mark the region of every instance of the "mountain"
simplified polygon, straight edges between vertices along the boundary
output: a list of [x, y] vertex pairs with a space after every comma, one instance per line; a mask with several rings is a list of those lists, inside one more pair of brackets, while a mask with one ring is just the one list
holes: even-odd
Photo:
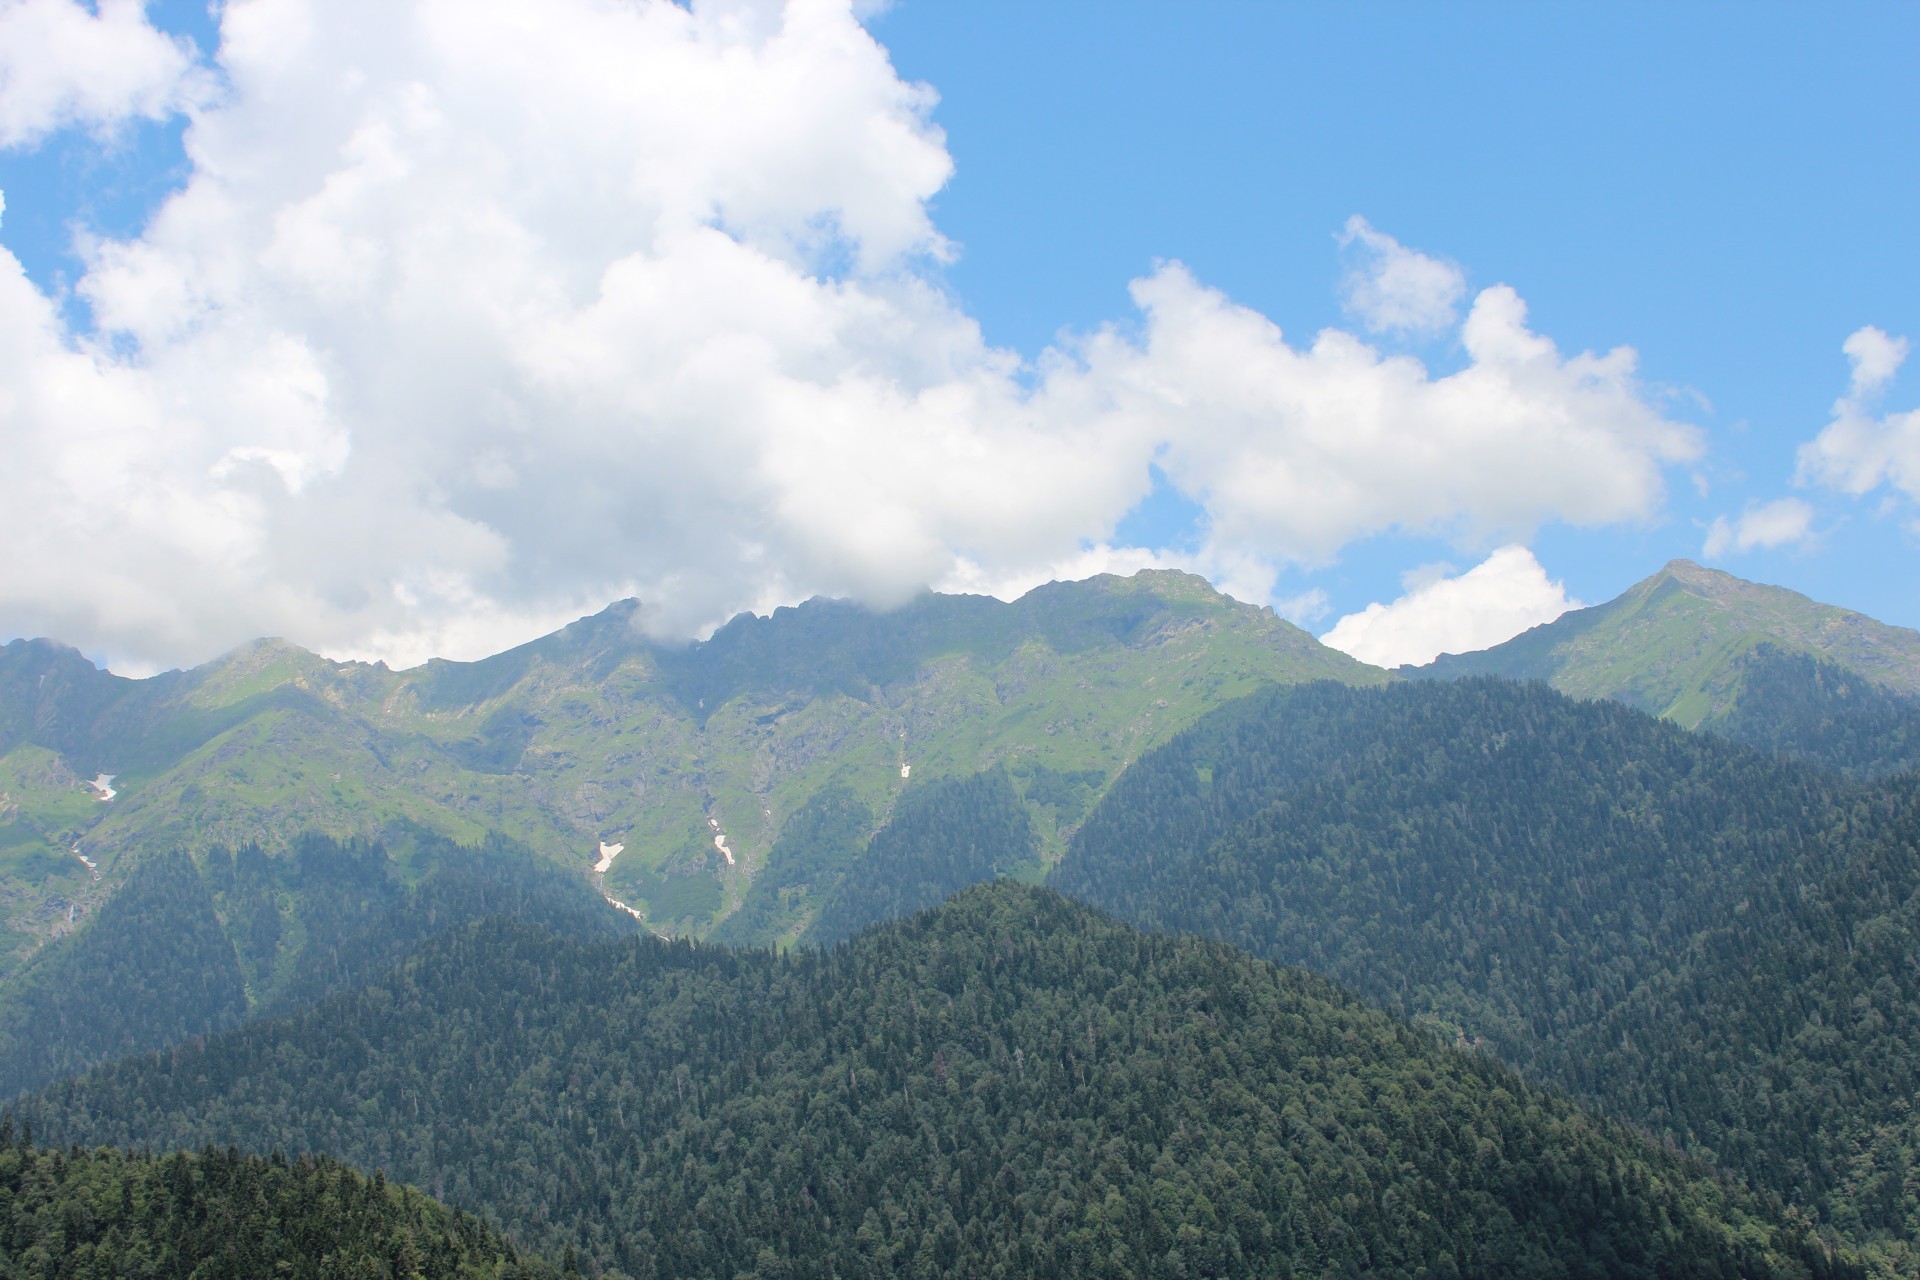
[[391, 846], [301, 836], [284, 856], [269, 859], [257, 846], [209, 850], [199, 864], [178, 851], [142, 859], [119, 892], [76, 930], [40, 950], [18, 975], [0, 987], [0, 1099], [121, 1056], [160, 1048], [255, 1017], [288, 1012], [330, 992], [374, 978], [410, 956], [428, 937], [483, 919], [506, 916], [570, 937], [613, 937], [638, 928], [628, 916], [609, 908], [583, 879], [498, 837], [471, 849], [431, 835], [417, 835]]
[[19, 1104], [21, 1117], [52, 1141], [332, 1151], [360, 1167], [379, 1167], [503, 1223], [517, 1238], [637, 1277], [912, 1275], [1844, 1276], [1859, 1270], [1709, 1170], [1523, 1082], [1486, 1056], [1455, 1050], [1316, 979], [1208, 942], [1140, 934], [1043, 890], [1005, 882], [971, 889], [936, 910], [865, 931], [831, 951], [743, 951], [649, 937], [581, 945], [495, 920], [436, 940], [389, 978], [298, 1014], [104, 1069]]
[[1920, 1139], [1910, 1116], [1920, 1083], [1920, 779], [1849, 785], [1829, 772], [1683, 730], [1615, 703], [1574, 701], [1536, 684], [1469, 679], [1366, 690], [1322, 684], [1267, 691], [1221, 709], [1132, 766], [1079, 829], [1051, 883], [1140, 926], [1219, 938], [1277, 962], [1308, 966], [1460, 1043], [1477, 1045], [1623, 1119], [1658, 1132], [1814, 1213], [1819, 1221], [1912, 1263], [1920, 1228]]
[[1410, 678], [1453, 678], [1478, 674], [1542, 681], [1573, 697], [1614, 699], [1682, 725], [1809, 758], [1857, 776], [1878, 776], [1920, 767], [1920, 632], [1889, 626], [1855, 612], [1817, 603], [1787, 589], [1757, 584], [1677, 559], [1609, 603], [1569, 613], [1483, 652], [1443, 656], [1424, 668], [1400, 668]]
[[[1131, 760], [1216, 705], [1268, 682], [1328, 678], [1366, 684], [1388, 678], [1261, 609], [1234, 602], [1188, 574], [1148, 572], [1040, 587], [1017, 601], [927, 594], [891, 613], [825, 600], [733, 620], [703, 643], [670, 646], [647, 639], [631, 600], [504, 654], [473, 663], [435, 661], [408, 671], [326, 660], [279, 641], [260, 641], [197, 669], [130, 681], [98, 670], [76, 652], [44, 641], [16, 641], [0, 649], [0, 929], [0, 953], [18, 958], [110, 893], [145, 855], [171, 848], [283, 848], [302, 832], [352, 839], [400, 829], [430, 831], [468, 844], [496, 831], [586, 875], [616, 846], [603, 886], [662, 930], [700, 935], [740, 907], [790, 818], [836, 787], [867, 809], [870, 835], [915, 782], [967, 778], [1002, 764], [1020, 791], [1039, 785], [1031, 875], [1057, 857], [1080, 808]], [[762, 916], [780, 937], [798, 936], [845, 867], [819, 866]]]
[[353, 1171], [331, 1160], [244, 1157], [231, 1150], [161, 1156], [96, 1149], [52, 1150], [34, 1146], [0, 1120], [0, 1280], [55, 1276], [86, 1280], [153, 1280], [189, 1276], [207, 1280], [268, 1276], [373, 1277], [397, 1280], [540, 1280], [563, 1272], [536, 1258], [523, 1257], [481, 1220], [447, 1210], [413, 1190]]

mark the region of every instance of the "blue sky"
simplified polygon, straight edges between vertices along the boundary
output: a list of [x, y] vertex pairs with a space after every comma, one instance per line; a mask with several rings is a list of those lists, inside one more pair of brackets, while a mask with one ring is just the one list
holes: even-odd
[[[1910, 5], [1548, 5], [1016, 4], [902, 3], [874, 24], [904, 74], [936, 84], [958, 171], [936, 204], [941, 225], [966, 247], [950, 278], [994, 339], [1032, 351], [1063, 325], [1090, 326], [1124, 306], [1120, 284], [1157, 257], [1177, 257], [1290, 332], [1340, 323], [1334, 232], [1355, 211], [1407, 243], [1461, 262], [1474, 286], [1504, 280], [1525, 294], [1537, 325], [1567, 350], [1633, 345], [1647, 380], [1672, 389], [1685, 415], [1709, 431], [1705, 495], [1676, 473], [1662, 518], [1601, 531], [1546, 526], [1532, 545], [1578, 599], [1604, 601], [1674, 556], [1700, 560], [1707, 522], [1794, 493], [1795, 450], [1823, 426], [1848, 374], [1840, 343], [1863, 324], [1920, 336], [1920, 77], [1920, 10]], [[1721, 557], [1718, 567], [1920, 627], [1920, 540], [1904, 528], [1913, 509], [1798, 490], [1819, 509], [1813, 543]], [[1423, 560], [1466, 561], [1458, 548], [1392, 534], [1348, 548], [1324, 581], [1340, 612], [1389, 596], [1398, 572]], [[1910, 364], [1887, 392], [1888, 406], [1911, 409], [1920, 389]], [[1442, 367], [1459, 356], [1443, 347], [1428, 357]]]
[[[1920, 376], [1892, 355], [1920, 330], [1918, 11], [1914, 7], [1115, 4], [903, 1], [865, 20], [883, 62], [847, 45], [845, 23], [783, 63], [764, 43], [792, 14], [596, 30], [580, 5], [544, 9], [552, 59], [591, 59], [617, 35], [638, 80], [691, 76], [684, 99], [627, 93], [618, 67], [565, 101], [578, 157], [529, 126], [566, 66], [511, 63], [511, 6], [483, 7], [458, 39], [432, 24], [433, 5], [321, 9], [333, 31], [299, 27], [274, 0], [233, 7], [299, 55], [269, 68], [291, 86], [372, 85], [309, 127], [294, 89], [277, 95], [260, 38], [218, 57], [215, 20], [192, 2], [150, 5], [150, 21], [196, 47], [173, 71], [118, 69], [125, 100], [27, 111], [0, 89], [0, 237], [46, 305], [41, 327], [94, 361], [84, 395], [61, 382], [42, 402], [99, 404], [173, 506], [134, 520], [66, 512], [142, 508], [124, 494], [28, 490], [12, 504], [47, 561], [147, 560], [75, 585], [28, 573], [0, 583], [0, 633], [55, 632], [131, 670], [191, 660], [268, 629], [328, 651], [412, 661], [434, 651], [472, 657], [624, 592], [647, 599], [665, 633], [823, 590], [887, 602], [920, 585], [1007, 591], [1054, 572], [1183, 563], [1324, 633], [1339, 619], [1524, 545], [1450, 599], [1476, 620], [1410, 608], [1374, 626], [1375, 656], [1496, 639], [1574, 599], [1599, 603], [1679, 555], [1919, 627]], [[1596, 463], [1593, 502], [1548, 461], [1514, 464], [1510, 483], [1442, 467], [1431, 497], [1390, 464], [1400, 447], [1472, 430], [1476, 400], [1440, 424], [1432, 387], [1473, 367], [1462, 319], [1491, 286], [1508, 286], [1561, 361], [1630, 346], [1638, 365], [1583, 431], [1615, 432], [1621, 476]], [[1308, 395], [1282, 368], [1325, 330], [1351, 336], [1374, 362], [1417, 358], [1424, 380], [1380, 419], [1378, 496], [1311, 519], [1229, 489], [1315, 434], [1267, 433], [1252, 397]], [[290, 225], [404, 265], [430, 258], [435, 190], [538, 247], [516, 273], [452, 269], [342, 302], [272, 266]], [[1459, 281], [1444, 321], [1370, 326], [1355, 299], [1356, 215], [1397, 254]], [[658, 324], [606, 304], [622, 260], [655, 269], [641, 293], [716, 308], [706, 346], [645, 345]], [[1220, 369], [1155, 354], [1184, 333], [1193, 346], [1244, 340], [1277, 360], [1272, 377], [1202, 405]], [[713, 350], [775, 350], [776, 392], [674, 398]], [[718, 84], [700, 49], [743, 39], [758, 58], [715, 102], [773, 104], [723, 121], [705, 151], [673, 141], [715, 126], [697, 96]], [[1799, 460], [1849, 389], [1848, 339], [1870, 325], [1886, 336], [1856, 348], [1877, 375], [1822, 466]], [[760, 290], [843, 319], [832, 344], [808, 345], [805, 325], [706, 301]], [[184, 335], [150, 309], [178, 295], [277, 345]], [[461, 316], [563, 295], [574, 310], [458, 343]], [[70, 424], [0, 419], [15, 448], [65, 475]], [[684, 204], [752, 261], [692, 250], [664, 230]], [[1364, 449], [1300, 480], [1302, 494], [1375, 485]], [[375, 197], [337, 198], [374, 169], [354, 147], [402, 119]], [[612, 157], [662, 156], [624, 190], [600, 191]], [[517, 380], [470, 376], [502, 351], [542, 353]], [[419, 335], [397, 316], [432, 316], [454, 336], [381, 360]], [[496, 187], [446, 157], [472, 154], [492, 141]], [[1188, 334], [1167, 318], [1205, 298], [1220, 304]], [[642, 384], [615, 366], [639, 350], [660, 367]], [[152, 247], [149, 257], [101, 255], [94, 241]], [[586, 213], [547, 207], [591, 187]], [[15, 18], [68, 0], [13, 0]], [[237, 403], [234, 369], [261, 382]], [[168, 228], [148, 221], [183, 190]], [[891, 316], [873, 339], [861, 308]]]

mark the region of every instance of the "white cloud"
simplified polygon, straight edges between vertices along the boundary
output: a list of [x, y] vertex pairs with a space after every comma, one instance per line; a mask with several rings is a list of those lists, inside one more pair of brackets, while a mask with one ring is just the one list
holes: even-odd
[[1854, 495], [1864, 494], [1886, 483], [1914, 499], [1920, 499], [1920, 408], [1875, 416], [1877, 397], [1904, 362], [1909, 349], [1907, 339], [1893, 337], [1869, 325], [1853, 333], [1842, 346], [1852, 368], [1848, 392], [1834, 403], [1832, 421], [1798, 452], [1797, 479], [1802, 483], [1820, 483]]
[[1344, 616], [1320, 640], [1375, 666], [1424, 665], [1443, 653], [1472, 652], [1498, 644], [1531, 627], [1549, 622], [1581, 604], [1567, 596], [1563, 584], [1549, 580], [1543, 567], [1525, 546], [1511, 545], [1496, 550], [1482, 563], [1458, 577], [1437, 576], [1417, 570], [1406, 576], [1407, 592], [1390, 604], [1373, 603], [1360, 612]]
[[1735, 521], [1724, 516], [1716, 517], [1709, 527], [1702, 553], [1706, 559], [1718, 559], [1730, 551], [1746, 552], [1756, 548], [1771, 549], [1801, 541], [1809, 535], [1814, 514], [1811, 506], [1798, 498], [1785, 498], [1764, 504], [1750, 504]]
[[[486, 653], [623, 595], [642, 597], [650, 627], [676, 635], [822, 591], [887, 604], [929, 584], [1002, 590], [1084, 570], [1160, 564], [1196, 568], [1242, 598], [1312, 608], [1280, 583], [1289, 566], [1323, 564], [1352, 538], [1396, 528], [1484, 542], [1553, 521], [1593, 524], [1650, 517], [1663, 499], [1662, 467], [1698, 454], [1698, 434], [1652, 407], [1636, 383], [1632, 350], [1568, 356], [1526, 326], [1524, 303], [1505, 286], [1482, 291], [1460, 331], [1467, 367], [1443, 377], [1334, 329], [1297, 348], [1270, 322], [1168, 263], [1132, 284], [1144, 323], [1075, 337], [1031, 363], [988, 345], [930, 268], [952, 255], [928, 208], [953, 169], [927, 87], [903, 83], [846, 0], [629, 0], [230, 1], [221, 11], [220, 96], [184, 96], [189, 181], [135, 239], [85, 244], [86, 273], [74, 286], [101, 328], [78, 334], [0, 249], [0, 541], [0, 634], [55, 634], [126, 664], [193, 661], [258, 633], [395, 662]], [[1190, 556], [1112, 545], [1115, 527], [1150, 488], [1153, 463], [1206, 509], [1204, 545]]]
[[1169, 479], [1207, 509], [1210, 557], [1257, 549], [1271, 563], [1322, 564], [1355, 538], [1395, 528], [1478, 540], [1526, 536], [1549, 519], [1587, 525], [1648, 518], [1663, 500], [1662, 465], [1698, 456], [1698, 432], [1667, 419], [1640, 392], [1631, 349], [1568, 357], [1526, 326], [1526, 306], [1512, 289], [1498, 285], [1479, 294], [1461, 331], [1468, 366], [1439, 378], [1410, 356], [1388, 356], [1342, 330], [1325, 330], [1307, 347], [1295, 347], [1268, 319], [1199, 284], [1180, 264], [1168, 264], [1131, 286], [1147, 320], [1139, 342], [1106, 330], [1080, 344], [1077, 368], [1053, 368], [1036, 407], [1054, 418], [1099, 421], [1109, 441], [1152, 444]]
[[1338, 240], [1350, 259], [1343, 285], [1343, 303], [1370, 331], [1381, 332], [1433, 333], [1451, 327], [1466, 293], [1465, 275], [1457, 265], [1433, 258], [1403, 245], [1393, 237], [1378, 231], [1362, 215], [1351, 215]]
[[147, 23], [142, 0], [101, 0], [93, 10], [75, 0], [0, 0], [0, 147], [32, 142], [59, 128], [77, 125], [105, 131], [132, 117], [161, 119], [207, 88], [205, 79], [196, 69], [192, 44], [170, 38]]

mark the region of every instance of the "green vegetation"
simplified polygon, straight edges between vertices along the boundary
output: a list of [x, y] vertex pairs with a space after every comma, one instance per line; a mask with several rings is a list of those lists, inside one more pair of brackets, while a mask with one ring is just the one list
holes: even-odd
[[943, 781], [911, 789], [896, 808], [894, 817], [851, 862], [804, 937], [808, 942], [824, 945], [839, 941], [862, 927], [936, 905], [961, 888], [998, 878], [1032, 857], [1037, 841], [1034, 825], [1006, 770], [998, 767], [969, 779]]
[[1079, 831], [1054, 883], [1141, 925], [1204, 934], [1325, 973], [1384, 1005], [1571, 1090], [1609, 1113], [1656, 1131], [1806, 1208], [1853, 1240], [1905, 1260], [1920, 1223], [1909, 1181], [1920, 1168], [1920, 1138], [1909, 1117], [1920, 1074], [1920, 782], [1848, 787], [1828, 773], [1685, 732], [1612, 703], [1575, 703], [1537, 685], [1470, 680], [1359, 691], [1325, 684], [1269, 692], [1221, 710], [1130, 769]]
[[805, 909], [810, 899], [823, 900], [865, 848], [874, 824], [872, 811], [845, 787], [831, 786], [811, 797], [787, 822], [769, 855], [766, 868], [755, 878], [740, 909], [726, 919], [712, 935], [715, 941], [737, 944], [771, 940], [785, 946], [796, 940], [812, 920]]
[[[821, 793], [839, 787], [882, 823], [909, 782], [967, 778], [1003, 763], [1021, 780], [1058, 774], [1084, 780], [1087, 802], [1128, 762], [1216, 705], [1273, 681], [1325, 678], [1374, 683], [1386, 678], [1264, 611], [1221, 597], [1197, 577], [1161, 572], [1043, 587], [1017, 602], [928, 595], [886, 614], [831, 600], [734, 620], [701, 645], [661, 645], [646, 638], [633, 601], [477, 664], [436, 661], [410, 671], [324, 660], [280, 641], [258, 641], [201, 668], [138, 681], [111, 676], [61, 645], [21, 641], [0, 648], [0, 926], [40, 941], [114, 891], [150, 851], [257, 845], [277, 855], [298, 832], [359, 840], [419, 829], [471, 844], [496, 831], [585, 876], [602, 840], [626, 846], [605, 877], [607, 891], [646, 910], [655, 928], [703, 935], [751, 898], [789, 821]], [[775, 872], [789, 906], [757, 938], [770, 942], [820, 910], [815, 876]], [[1055, 798], [1034, 802], [1040, 843], [1030, 875], [1062, 851], [1074, 820]], [[85, 783], [99, 771], [117, 775], [115, 799], [97, 802]], [[715, 829], [727, 835], [735, 861], [710, 856]], [[101, 868], [98, 883], [71, 853], [76, 845]]]
[[1401, 669], [1412, 678], [1450, 678], [1477, 674], [1540, 680], [1573, 697], [1614, 699], [1691, 728], [1813, 760], [1857, 776], [1880, 776], [1920, 766], [1920, 635], [1779, 588], [1755, 584], [1678, 559], [1610, 603], [1573, 612], [1483, 652], [1443, 656], [1428, 667]]
[[1522, 1082], [1487, 1057], [1456, 1051], [1303, 973], [1275, 968], [1217, 944], [1139, 934], [1040, 889], [1005, 883], [972, 889], [938, 910], [865, 932], [833, 951], [745, 952], [650, 938], [582, 946], [497, 921], [437, 939], [391, 977], [295, 1016], [107, 1068], [20, 1104], [36, 1130], [64, 1141], [322, 1150], [395, 1174], [506, 1224], [517, 1238], [637, 1277], [924, 1275], [1841, 1276], [1858, 1269], [1707, 1170]]
[[11, 1120], [0, 1120], [0, 1280], [241, 1280], [280, 1275], [306, 1280], [533, 1280], [562, 1275], [559, 1269], [519, 1254], [481, 1220], [445, 1209], [412, 1189], [362, 1175], [326, 1158], [264, 1159], [211, 1148], [198, 1154], [136, 1155], [105, 1149], [47, 1150], [15, 1134]]
[[257, 846], [210, 851], [202, 868], [178, 852], [143, 859], [120, 892], [80, 929], [41, 950], [23, 972], [0, 989], [0, 1099], [121, 1056], [167, 1046], [233, 1025], [251, 1013], [280, 1013], [387, 971], [435, 934], [492, 916], [511, 916], [569, 936], [613, 936], [632, 931], [631, 920], [607, 907], [583, 881], [500, 839], [470, 849], [427, 835], [394, 847], [309, 836], [296, 840], [288, 855], [270, 859]]

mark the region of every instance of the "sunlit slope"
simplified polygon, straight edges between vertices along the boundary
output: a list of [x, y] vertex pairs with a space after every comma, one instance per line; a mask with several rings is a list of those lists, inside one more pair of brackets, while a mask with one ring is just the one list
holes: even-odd
[[1853, 611], [1816, 602], [1790, 590], [1750, 582], [1677, 559], [1609, 603], [1573, 612], [1483, 652], [1443, 656], [1427, 667], [1401, 669], [1413, 678], [1485, 675], [1544, 680], [1573, 697], [1614, 699], [1681, 724], [1813, 759], [1859, 775], [1882, 774], [1920, 765], [1920, 633], [1884, 624]]
[[[880, 825], [906, 786], [1007, 764], [1022, 784], [1063, 773], [1093, 796], [1129, 761], [1219, 703], [1269, 682], [1324, 678], [1366, 683], [1387, 678], [1263, 610], [1232, 601], [1187, 574], [1155, 572], [1044, 587], [1011, 604], [983, 597], [927, 595], [887, 614], [828, 600], [734, 620], [703, 644], [663, 645], [646, 638], [630, 601], [529, 644], [474, 664], [436, 661], [408, 671], [326, 660], [282, 642], [260, 641], [192, 671], [132, 682], [98, 671], [76, 652], [43, 642], [17, 643], [0, 652], [0, 905], [16, 928], [15, 950], [93, 904], [149, 849], [259, 843], [271, 849], [306, 831], [346, 838], [404, 824], [469, 841], [497, 830], [587, 874], [604, 844], [622, 848], [605, 875], [606, 889], [674, 932], [700, 932], [738, 906], [788, 818], [828, 786], [847, 789]], [[1056, 856], [1078, 811], [1049, 803], [1035, 807], [1040, 860]], [[111, 773], [112, 800], [87, 784]]]
[[778, 955], [648, 938], [587, 947], [496, 924], [441, 938], [390, 979], [295, 1016], [109, 1068], [20, 1105], [47, 1140], [330, 1151], [489, 1214], [526, 1244], [640, 1277], [927, 1275], [1835, 1276], [1853, 1273], [1745, 1193], [1635, 1134], [1365, 1006], [1325, 981], [1204, 941], [1145, 936], [1042, 890], [1003, 882], [970, 890], [937, 910], [861, 933], [845, 948]]

